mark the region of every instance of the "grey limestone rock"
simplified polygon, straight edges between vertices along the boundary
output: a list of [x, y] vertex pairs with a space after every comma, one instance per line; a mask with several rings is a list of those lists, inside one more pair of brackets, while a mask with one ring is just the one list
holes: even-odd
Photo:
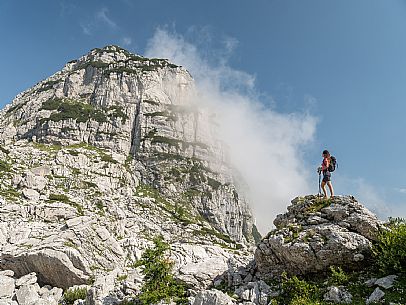
[[367, 304], [378, 302], [384, 297], [385, 294], [378, 286], [368, 298], [366, 301], [366, 305]]
[[332, 286], [327, 289], [327, 291], [324, 295], [324, 300], [327, 301], [340, 304], [350, 304], [352, 301], [352, 295], [342, 286]]
[[35, 304], [40, 300], [38, 292], [39, 290], [39, 286], [37, 285], [24, 285], [19, 288], [16, 292], [16, 297], [19, 305], [31, 305]]
[[37, 281], [37, 277], [35, 273], [34, 272], [25, 275], [16, 280], [15, 283], [16, 287], [19, 287], [24, 285], [28, 285], [35, 284]]
[[268, 296], [270, 292], [270, 287], [263, 281], [261, 280], [257, 282], [250, 282], [247, 284], [238, 288], [235, 292], [240, 298], [241, 300], [245, 301], [249, 301], [255, 304], [263, 305], [267, 305]]
[[398, 276], [396, 275], [388, 275], [388, 276], [381, 278], [377, 279], [374, 283], [376, 285], [381, 287], [385, 289], [388, 289], [393, 287], [394, 283]]
[[235, 304], [232, 298], [222, 292], [218, 290], [212, 289], [213, 290], [209, 290], [201, 291], [197, 294], [193, 303], [193, 305], [231, 305]]
[[351, 196], [336, 196], [330, 201], [324, 201], [313, 195], [295, 198], [288, 208], [288, 212], [282, 215], [278, 215], [274, 222], [276, 229], [267, 234], [262, 240], [255, 253], [255, 259], [258, 266], [259, 275], [264, 277], [277, 276], [285, 271], [292, 275], [297, 274], [301, 275], [316, 272], [327, 271], [330, 266], [342, 266], [355, 270], [363, 266], [363, 260], [371, 255], [371, 242], [375, 239], [379, 228], [383, 224], [373, 214]]
[[15, 287], [15, 282], [13, 278], [4, 275], [0, 275], [0, 299], [3, 298], [11, 298], [13, 295]]

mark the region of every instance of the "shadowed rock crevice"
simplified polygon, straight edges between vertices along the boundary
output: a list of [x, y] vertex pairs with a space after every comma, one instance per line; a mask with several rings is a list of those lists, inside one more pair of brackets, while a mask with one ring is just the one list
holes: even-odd
[[25, 253], [18, 256], [4, 255], [0, 255], [0, 268], [3, 270], [13, 270], [17, 278], [33, 272], [37, 274], [39, 284], [44, 285], [49, 285], [62, 288], [67, 288], [76, 285], [86, 284], [89, 277], [84, 271], [76, 268], [65, 253], [49, 249], [38, 251]]

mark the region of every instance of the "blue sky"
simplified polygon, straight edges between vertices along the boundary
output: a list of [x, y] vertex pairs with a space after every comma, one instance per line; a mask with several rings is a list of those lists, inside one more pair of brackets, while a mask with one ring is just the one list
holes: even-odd
[[[0, 5], [0, 36], [2, 40], [0, 51], [0, 107], [10, 102], [15, 95], [57, 71], [68, 61], [87, 53], [90, 49], [116, 43], [138, 54], [144, 54], [148, 43], [158, 28], [164, 28], [177, 33], [196, 46], [208, 61], [221, 53], [229, 66], [255, 76], [255, 87], [263, 103], [281, 113], [306, 112], [317, 118], [318, 122], [314, 141], [302, 150], [307, 166], [316, 166], [320, 159], [320, 152], [326, 147], [337, 156], [339, 168], [334, 177], [337, 192], [343, 194], [355, 194], [372, 206], [386, 203], [390, 207], [387, 214], [406, 217], [406, 172], [403, 163], [406, 147], [403, 133], [406, 129], [406, 16], [406, 1], [352, 0], [261, 0], [245, 1], [239, 0], [207, 1], [187, 0], [170, 1], [158, 0], [140, 1], [124, 0], [108, 1], [48, 0], [28, 1], [1, 0]], [[317, 174], [314, 183], [317, 192]]]

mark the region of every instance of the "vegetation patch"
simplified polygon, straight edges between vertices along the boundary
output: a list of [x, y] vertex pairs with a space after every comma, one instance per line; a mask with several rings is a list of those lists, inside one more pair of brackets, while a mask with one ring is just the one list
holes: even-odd
[[20, 109], [28, 103], [28, 101], [29, 100], [25, 101], [10, 107], [7, 111], [6, 113], [8, 114], [12, 114], [11, 113], [16, 111]]
[[115, 106], [109, 106], [107, 109], [109, 118], [115, 118], [119, 117], [121, 118], [123, 123], [124, 123], [129, 119], [128, 115], [124, 112], [124, 108], [121, 106], [113, 105]]
[[170, 214], [174, 219], [186, 225], [197, 222], [198, 220], [192, 213], [192, 207], [188, 208], [185, 208], [186, 202], [180, 202], [172, 203], [162, 197], [157, 189], [145, 184], [140, 184], [137, 188], [136, 195], [139, 196], [154, 198], [156, 203], [158, 207]]
[[226, 242], [226, 243], [230, 243], [234, 244], [235, 243], [229, 236], [218, 231], [214, 229], [210, 228], [203, 227], [203, 228], [199, 230], [196, 230], [192, 233], [195, 235], [211, 235], [216, 237]]
[[67, 195], [63, 194], [50, 194], [49, 197], [49, 201], [57, 201], [70, 204], [71, 202], [68, 197]]
[[50, 194], [49, 196], [49, 200], [50, 202], [54, 202], [56, 201], [65, 203], [70, 205], [76, 208], [77, 210], [78, 215], [84, 215], [84, 211], [82, 206], [79, 204], [75, 202], [72, 202], [67, 195], [63, 194]]
[[7, 162], [3, 160], [0, 160], [0, 172], [10, 172], [12, 167], [10, 166], [12, 165]]
[[35, 148], [42, 151], [48, 152], [52, 152], [59, 151], [62, 147], [61, 145], [51, 144], [47, 144], [43, 143], [33, 142], [33, 144], [34, 148]]
[[102, 109], [97, 109], [92, 105], [81, 101], [64, 98], [65, 99], [58, 98], [54, 98], [56, 99], [51, 99], [43, 103], [41, 109], [50, 110], [57, 110], [57, 112], [51, 114], [49, 118], [44, 118], [40, 120], [40, 125], [44, 122], [49, 120], [57, 122], [63, 120], [74, 119], [78, 122], [85, 122], [91, 119], [96, 121], [100, 123], [107, 122], [107, 117]]
[[330, 206], [332, 202], [331, 198], [318, 198], [316, 199], [315, 199], [313, 204], [308, 206], [306, 209], [306, 212], [310, 213], [314, 213], [319, 211], [324, 208]]
[[341, 267], [338, 267], [330, 266], [331, 275], [330, 279], [330, 283], [337, 286], [344, 285], [348, 284], [350, 280], [350, 277], [345, 273]]
[[378, 240], [373, 247], [373, 251], [375, 259], [379, 268], [384, 273], [397, 272], [406, 273], [406, 223], [405, 219], [399, 218], [392, 218], [387, 225], [387, 228], [380, 231], [378, 236]]
[[159, 106], [161, 104], [159, 102], [151, 100], [143, 100], [142, 102], [150, 104], [155, 106]]
[[126, 275], [117, 276], [117, 281], [121, 282], [126, 280], [128, 276], [129, 275], [124, 274]]
[[281, 294], [273, 300], [270, 304], [277, 305], [277, 304], [298, 305], [310, 305], [323, 304], [318, 300], [322, 297], [319, 288], [315, 285], [307, 282], [295, 276], [289, 278], [285, 272], [282, 276], [281, 282], [280, 284]]
[[83, 287], [84, 288], [79, 288], [69, 289], [65, 291], [62, 298], [63, 298], [63, 300], [64, 304], [69, 305], [73, 305], [76, 300], [85, 300], [87, 296], [87, 288]]
[[170, 248], [168, 243], [163, 240], [162, 236], [158, 236], [153, 239], [154, 247], [146, 249], [141, 258], [135, 265], [135, 267], [141, 267], [144, 278], [144, 283], [141, 289], [141, 293], [137, 297], [139, 304], [148, 305], [157, 303], [164, 299], [168, 304], [172, 301], [179, 305], [188, 303], [186, 292], [186, 286], [180, 281], [175, 279], [172, 273], [174, 263], [167, 258], [165, 254]]
[[208, 185], [212, 187], [214, 190], [218, 190], [222, 184], [218, 181], [212, 178], [208, 177], [207, 176], [207, 181]]
[[[10, 201], [12, 201], [16, 200], [16, 199], [21, 197], [21, 195], [18, 191], [13, 188], [8, 188], [10, 189], [0, 189], [0, 196], [1, 196], [6, 199]], [[0, 176], [1, 178], [1, 174]]]
[[59, 83], [63, 81], [64, 80], [60, 79], [58, 80], [51, 80], [44, 83], [42, 85], [38, 90], [37, 88], [37, 93], [38, 93], [50, 90], [51, 89], [53, 89], [54, 85]]
[[6, 154], [9, 154], [11, 152], [9, 150], [4, 148], [5, 147], [0, 146], [0, 151]]
[[179, 146], [180, 143], [181, 145], [182, 141], [177, 139], [160, 136], [153, 136], [152, 138], [152, 142], [153, 144], [156, 143], [166, 144], [170, 146], [180, 147]]

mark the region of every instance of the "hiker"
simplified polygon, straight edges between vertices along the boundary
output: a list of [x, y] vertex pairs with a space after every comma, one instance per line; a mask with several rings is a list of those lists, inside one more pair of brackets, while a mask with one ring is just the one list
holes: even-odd
[[323, 178], [321, 183], [321, 187], [323, 191], [324, 195], [324, 198], [327, 198], [326, 184], [328, 185], [331, 197], [335, 196], [334, 195], [334, 192], [333, 187], [331, 181], [331, 173], [335, 168], [333, 170], [329, 170], [332, 168], [331, 163], [332, 163], [332, 159], [330, 153], [326, 150], [324, 150], [322, 154], [323, 160], [321, 165], [322, 166], [318, 168], [319, 174], [323, 173]]

